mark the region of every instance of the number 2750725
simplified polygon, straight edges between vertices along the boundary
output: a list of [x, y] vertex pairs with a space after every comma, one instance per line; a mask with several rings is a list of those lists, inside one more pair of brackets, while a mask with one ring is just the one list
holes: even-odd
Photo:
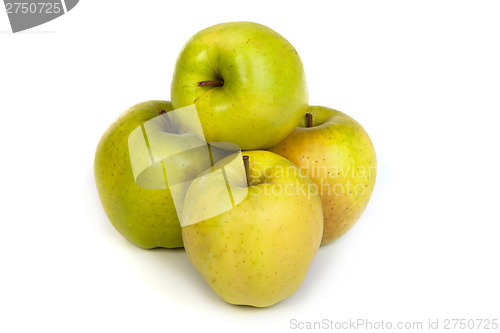
[[45, 3], [41, 2], [37, 3], [32, 2], [28, 3], [12, 3], [8, 2], [10, 3], [6, 3], [6, 10], [7, 14], [11, 14], [15, 13], [16, 14], [20, 13], [25, 14], [36, 14], [34, 13], [43, 14], [58, 14], [62, 12], [62, 8], [60, 3]]

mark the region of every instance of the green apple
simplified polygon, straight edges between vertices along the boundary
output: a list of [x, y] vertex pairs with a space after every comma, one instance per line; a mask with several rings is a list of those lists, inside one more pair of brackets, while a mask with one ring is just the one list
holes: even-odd
[[351, 228], [363, 213], [370, 199], [376, 181], [376, 156], [374, 147], [368, 135], [361, 125], [349, 116], [341, 112], [330, 108], [318, 106], [310, 106], [298, 127], [282, 142], [269, 150], [288, 159], [305, 171], [318, 187], [321, 196], [324, 215], [324, 228], [322, 245], [332, 242]]
[[[95, 154], [94, 171], [97, 188], [103, 208], [113, 226], [125, 237], [133, 243], [144, 248], [154, 248], [158, 247], [173, 248], [183, 246], [181, 231], [177, 212], [174, 202], [174, 194], [180, 194], [199, 173], [211, 165], [211, 161], [207, 154], [207, 144], [181, 126], [175, 117], [167, 118], [158, 116], [173, 109], [171, 103], [166, 101], [147, 101], [133, 106], [126, 111], [106, 130], [99, 143]], [[220, 149], [212, 149], [211, 153], [219, 159], [223, 155]]]
[[171, 87], [171, 97], [174, 108], [196, 104], [207, 142], [233, 142], [244, 150], [268, 148], [280, 142], [296, 127], [308, 104], [308, 94], [306, 80], [302, 62], [296, 50], [285, 38], [269, 28], [259, 24], [250, 22], [233, 22], [215, 25], [198, 32], [186, 43], [177, 60]]
[[[197, 219], [192, 220], [182, 228], [184, 246], [189, 259], [211, 287], [222, 299], [231, 304], [265, 307], [278, 303], [293, 294], [301, 285], [320, 245], [323, 226], [323, 218], [321, 202], [318, 194], [314, 192], [314, 184], [307, 175], [289, 161], [279, 155], [266, 151], [244, 151], [249, 161], [247, 176], [241, 174], [232, 162], [237, 155], [232, 155], [222, 160], [192, 183], [187, 193], [183, 215], [183, 220], [206, 214], [210, 217], [197, 223]], [[220, 204], [228, 195], [228, 188], [234, 204], [220, 212]], [[217, 177], [211, 177], [217, 170], [224, 170], [225, 184]]]

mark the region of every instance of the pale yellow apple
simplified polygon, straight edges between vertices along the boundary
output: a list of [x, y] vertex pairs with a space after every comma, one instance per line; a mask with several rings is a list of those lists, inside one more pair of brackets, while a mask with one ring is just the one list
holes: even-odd
[[311, 116], [312, 126], [308, 128], [308, 120], [305, 114], [299, 125], [284, 141], [273, 147], [270, 150], [288, 159], [307, 172], [309, 176], [316, 184], [322, 200], [324, 216], [324, 227], [322, 245], [330, 243], [341, 236], [353, 226], [365, 210], [373, 191], [376, 178], [376, 168], [377, 164], [375, 151], [371, 139], [361, 125], [352, 118], [341, 112], [330, 108], [318, 106], [310, 106], [307, 111]]
[[[227, 302], [233, 304], [266, 307], [278, 303], [293, 294], [301, 285], [320, 245], [323, 226], [323, 218], [321, 202], [318, 194], [313, 192], [314, 185], [310, 179], [288, 160], [276, 154], [266, 151], [246, 151], [242, 153], [249, 156], [249, 175], [250, 185], [247, 189], [246, 177], [228, 163], [237, 155], [232, 155], [221, 161], [204, 174], [208, 176], [200, 181], [194, 181], [188, 191], [183, 216], [199, 216], [201, 211], [211, 215], [222, 207], [219, 202], [224, 201], [229, 187], [236, 205], [213, 217], [183, 227], [182, 232], [186, 253], [193, 264], [216, 293]], [[210, 173], [221, 169], [226, 173], [226, 184], [216, 177], [210, 177]]]

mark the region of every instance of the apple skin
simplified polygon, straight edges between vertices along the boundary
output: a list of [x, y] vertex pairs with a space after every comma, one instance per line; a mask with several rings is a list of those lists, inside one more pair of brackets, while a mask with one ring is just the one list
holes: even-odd
[[309, 176], [316, 184], [321, 195], [324, 217], [324, 227], [322, 245], [330, 243], [337, 239], [348, 231], [356, 222], [365, 210], [373, 191], [376, 179], [376, 168], [377, 164], [375, 151], [371, 140], [361, 125], [352, 118], [341, 112], [330, 108], [319, 106], [310, 106], [306, 112], [312, 114], [313, 127], [307, 127], [307, 119], [304, 114], [298, 127], [282, 142], [269, 150], [288, 159], [307, 172]]
[[[160, 110], [171, 111], [173, 106], [167, 101], [154, 100], [137, 104], [125, 111], [104, 133], [97, 147], [94, 164], [94, 172], [97, 189], [104, 210], [110, 221], [117, 231], [130, 241], [140, 247], [148, 249], [159, 247], [174, 248], [183, 246], [180, 224], [168, 185], [166, 189], [154, 189], [138, 186], [134, 177], [130, 157], [128, 139], [131, 132], [142, 124], [158, 116]], [[162, 132], [160, 128], [157, 135], [163, 135], [166, 143], [173, 144], [169, 139], [185, 142], [192, 140], [200, 140], [193, 134], [179, 135]], [[143, 184], [156, 182], [151, 176], [160, 165], [154, 165], [138, 176]], [[207, 167], [192, 166], [193, 161], [183, 158], [180, 163], [186, 164], [186, 168], [197, 174]], [[170, 145], [164, 144], [165, 150]], [[163, 138], [149, 138], [158, 140]], [[163, 177], [159, 180], [164, 181]]]
[[[296, 191], [298, 185], [308, 189], [315, 186], [311, 180], [293, 164], [279, 155], [266, 151], [246, 151], [242, 154], [249, 156], [250, 166], [249, 176], [251, 185], [246, 196], [239, 204], [221, 214], [197, 223], [184, 226], [182, 230], [185, 249], [190, 260], [214, 291], [225, 301], [232, 304], [259, 307], [268, 307], [281, 301], [293, 294], [301, 285], [320, 245], [323, 226], [323, 217], [320, 196], [309, 191]], [[218, 201], [218, 190], [225, 192], [225, 186], [214, 185], [209, 181], [193, 188], [194, 181], [187, 192], [185, 214], [190, 210], [207, 210]], [[229, 182], [243, 189], [246, 185], [246, 179], [234, 180], [235, 175], [233, 171], [226, 168]], [[234, 156], [230, 156], [215, 165], [216, 170]], [[279, 175], [280, 170], [290, 170]], [[283, 190], [286, 185], [291, 186], [288, 190]], [[207, 196], [207, 192], [213, 195]]]
[[[197, 108], [207, 142], [231, 142], [237, 144], [242, 150], [265, 149], [282, 141], [298, 124], [308, 105], [308, 92], [303, 65], [297, 52], [287, 40], [266, 26], [250, 22], [230, 22], [212, 26], [197, 33], [186, 43], [177, 60], [171, 86], [171, 97], [174, 108], [195, 104]], [[199, 87], [197, 82], [223, 80], [223, 86], [209, 86]]]

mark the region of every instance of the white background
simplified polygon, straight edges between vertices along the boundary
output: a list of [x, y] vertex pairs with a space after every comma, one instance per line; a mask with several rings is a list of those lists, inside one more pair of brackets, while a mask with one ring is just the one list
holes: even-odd
[[[291, 330], [290, 321], [342, 321], [365, 319], [375, 322], [422, 321], [425, 328], [429, 319], [467, 318], [500, 318], [500, 219], [499, 122], [500, 104], [500, 1], [164, 1], [82, 0], [72, 11], [58, 19], [22, 33], [12, 35], [6, 14], [0, 12], [0, 147], [1, 151], [0, 178], [0, 332], [141, 332], [204, 331], [211, 327], [219, 331]], [[98, 140], [109, 124], [130, 105], [150, 99], [169, 99], [169, 88], [175, 60], [184, 42], [194, 33], [213, 24], [244, 19], [265, 24], [286, 37], [297, 48], [306, 69], [311, 103], [337, 108], [357, 119], [369, 133], [378, 152], [378, 179], [371, 202], [356, 226], [338, 241], [320, 249], [300, 290], [283, 302], [266, 309], [232, 306], [219, 299], [194, 269], [183, 250], [143, 250], [126, 241], [110, 224], [99, 202], [93, 176], [93, 159]]]

